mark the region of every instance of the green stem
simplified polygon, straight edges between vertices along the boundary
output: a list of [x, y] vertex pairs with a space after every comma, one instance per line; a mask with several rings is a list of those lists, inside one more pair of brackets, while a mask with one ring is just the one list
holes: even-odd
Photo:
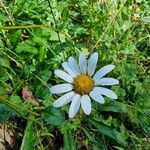
[[18, 29], [31, 28], [37, 28], [42, 27], [47, 28], [51, 28], [51, 26], [47, 25], [23, 25], [25, 26], [22, 25], [20, 26], [0, 26], [0, 29], [5, 30], [14, 29]]

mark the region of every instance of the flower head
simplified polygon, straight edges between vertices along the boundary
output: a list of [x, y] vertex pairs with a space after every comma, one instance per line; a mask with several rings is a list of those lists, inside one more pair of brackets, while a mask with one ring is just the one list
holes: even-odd
[[82, 52], [79, 57], [79, 65], [78, 65], [73, 57], [70, 57], [66, 63], [65, 61], [62, 65], [65, 71], [59, 70], [55, 70], [54, 74], [68, 83], [59, 84], [54, 86], [50, 88], [50, 92], [56, 94], [58, 94], [65, 93], [65, 94], [56, 100], [53, 104], [54, 107], [60, 107], [67, 104], [71, 102], [71, 105], [69, 111], [69, 117], [72, 118], [75, 116], [81, 106], [85, 114], [89, 115], [91, 112], [91, 99], [92, 99], [101, 104], [103, 104], [105, 101], [102, 95], [106, 96], [112, 99], [117, 99], [117, 95], [111, 90], [107, 88], [103, 87], [104, 86], [111, 85], [115, 85], [119, 83], [117, 79], [105, 77], [104, 76], [108, 73], [113, 70], [115, 66], [113, 65], [107, 65], [103, 67], [94, 74], [96, 67], [98, 59], [98, 53], [96, 53], [92, 54], [90, 58], [87, 60], [84, 54]]

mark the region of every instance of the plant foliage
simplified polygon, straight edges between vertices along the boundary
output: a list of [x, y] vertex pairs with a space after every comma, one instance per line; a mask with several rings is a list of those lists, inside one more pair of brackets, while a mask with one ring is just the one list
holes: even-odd
[[[150, 133], [150, 41], [150, 10], [149, 12], [150, 1], [146, 0], [133, 0], [129, 1], [125, 0], [93, 0], [77, 0], [73, 1], [67, 0], [31, 0], [33, 1], [25, 0], [12, 1], [0, 0], [0, 97], [0, 124], [7, 123], [11, 129], [19, 134], [21, 131], [21, 138], [15, 137], [18, 142], [18, 149], [27, 150], [34, 149], [36, 150], [47, 149], [57, 150], [62, 148], [66, 150], [86, 149], [87, 150], [105, 150], [113, 149], [121, 150], [125, 149], [146, 150], [150, 149], [149, 137]], [[107, 64], [113, 63], [117, 66], [111, 74], [120, 81], [120, 85], [111, 88], [118, 95], [118, 99], [114, 101], [106, 98], [106, 102], [103, 106], [92, 101], [92, 114], [88, 116], [83, 115], [82, 112], [73, 119], [69, 119], [67, 114], [69, 106], [68, 105], [61, 108], [53, 108], [52, 104], [56, 98], [49, 91], [49, 87], [58, 82], [58, 78], [54, 77], [54, 69], [61, 69], [61, 63], [65, 61], [70, 56], [78, 57], [80, 52], [84, 52], [87, 56], [95, 51], [98, 52], [100, 57], [97, 68], [99, 68]], [[28, 87], [29, 90], [23, 91], [23, 87]]]

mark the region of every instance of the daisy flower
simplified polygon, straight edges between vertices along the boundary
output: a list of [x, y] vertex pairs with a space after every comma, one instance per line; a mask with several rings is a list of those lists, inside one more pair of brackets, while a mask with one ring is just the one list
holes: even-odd
[[104, 86], [111, 85], [115, 85], [119, 83], [120, 82], [116, 79], [107, 77], [104, 77], [106, 74], [113, 70], [115, 66], [113, 65], [107, 65], [103, 67], [95, 73], [95, 71], [98, 59], [98, 53], [96, 53], [92, 54], [90, 58], [87, 60], [84, 54], [82, 52], [79, 57], [79, 66], [73, 57], [69, 57], [68, 61], [63, 63], [62, 66], [64, 69], [64, 71], [60, 70], [55, 70], [55, 75], [68, 83], [59, 84], [54, 86], [50, 88], [50, 92], [54, 94], [58, 94], [65, 93], [65, 94], [56, 100], [53, 104], [54, 107], [60, 107], [65, 105], [71, 102], [71, 105], [69, 111], [69, 118], [73, 118], [77, 113], [80, 107], [80, 105], [86, 115], [89, 115], [91, 112], [91, 99], [101, 104], [103, 104], [105, 101], [103, 96], [106, 96], [112, 99], [117, 99], [117, 95], [111, 90], [107, 88], [103, 87]]

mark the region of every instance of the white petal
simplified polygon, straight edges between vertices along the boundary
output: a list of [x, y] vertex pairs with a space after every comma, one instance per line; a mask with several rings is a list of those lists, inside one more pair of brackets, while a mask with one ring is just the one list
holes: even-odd
[[91, 112], [91, 101], [89, 96], [87, 95], [83, 95], [81, 99], [81, 106], [85, 114], [89, 115]]
[[62, 65], [65, 71], [68, 72], [74, 79], [77, 75], [72, 71], [71, 67], [70, 67], [68, 62], [64, 62]]
[[87, 70], [87, 61], [85, 56], [82, 52], [79, 57], [79, 65], [81, 73], [86, 74]]
[[67, 92], [72, 90], [73, 89], [73, 85], [71, 84], [66, 83], [64, 84], [59, 84], [54, 86], [50, 88], [50, 92], [56, 94], [54, 93], [58, 94]]
[[114, 85], [119, 84], [119, 81], [117, 79], [111, 78], [102, 78], [96, 81], [98, 82], [94, 83], [97, 85]]
[[69, 111], [69, 118], [73, 118], [76, 114], [78, 111], [80, 107], [81, 100], [81, 96], [78, 94], [76, 94], [73, 98]]
[[106, 102], [105, 101], [103, 97], [100, 93], [98, 93], [94, 90], [92, 91], [91, 91], [89, 95], [90, 95], [92, 99], [93, 99], [97, 102], [102, 104]]
[[107, 65], [101, 68], [101, 69], [97, 71], [93, 78], [96, 83], [97, 81], [97, 80], [101, 78], [114, 69], [115, 66], [113, 65]]
[[93, 91], [95, 91], [95, 92], [106, 96], [112, 99], [117, 99], [118, 97], [117, 96], [113, 91], [103, 87], [94, 87]]
[[71, 56], [68, 60], [69, 65], [74, 73], [77, 75], [81, 74], [80, 71], [79, 67], [76, 62], [74, 58], [72, 57]]
[[[62, 96], [56, 100], [53, 104], [54, 107], [60, 107], [66, 104], [67, 101], [68, 103], [69, 103], [71, 100], [72, 99], [69, 98], [73, 97], [75, 94], [76, 93], [72, 91]], [[69, 102], [68, 102], [69, 99], [70, 99], [70, 100]]]
[[94, 74], [96, 67], [98, 59], [98, 53], [95, 53], [89, 58], [88, 63], [88, 75], [91, 76]]
[[65, 105], [71, 102], [72, 101], [74, 96], [72, 96], [72, 97], [65, 101], [66, 102], [62, 105]]
[[70, 83], [73, 83], [74, 80], [73, 79], [70, 75], [65, 72], [61, 70], [55, 70], [55, 72], [54, 72], [56, 76], [57, 76], [62, 79]]

